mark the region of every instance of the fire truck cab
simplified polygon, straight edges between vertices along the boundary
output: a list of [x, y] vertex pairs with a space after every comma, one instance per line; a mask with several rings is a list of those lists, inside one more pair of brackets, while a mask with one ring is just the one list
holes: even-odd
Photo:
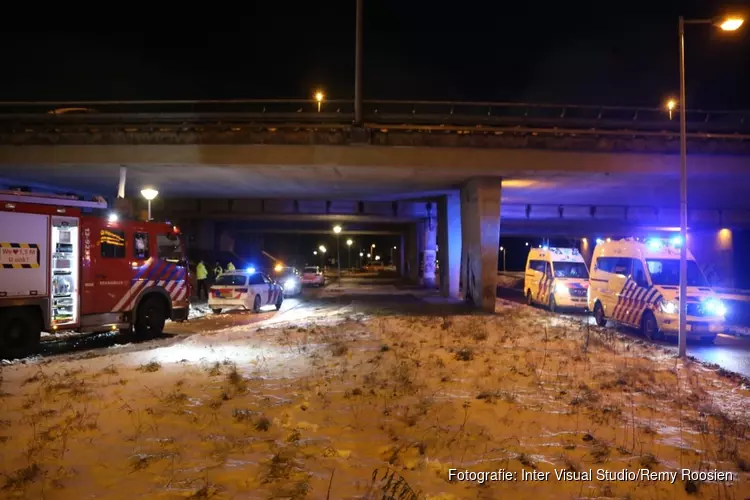
[[87, 333], [115, 330], [134, 333], [140, 337], [151, 337], [162, 333], [166, 319], [187, 320], [189, 306], [189, 282], [183, 244], [177, 228], [165, 223], [124, 219], [106, 213], [106, 201], [83, 201], [73, 197], [0, 191], [0, 357], [10, 358], [26, 356], [38, 350], [42, 331], [53, 333], [70, 330]]

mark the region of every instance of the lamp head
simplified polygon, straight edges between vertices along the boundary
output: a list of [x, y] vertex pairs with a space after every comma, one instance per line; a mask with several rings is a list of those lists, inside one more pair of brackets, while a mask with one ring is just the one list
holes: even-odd
[[148, 187], [141, 190], [142, 195], [146, 200], [151, 201], [157, 197], [159, 192], [155, 189], [151, 187]]

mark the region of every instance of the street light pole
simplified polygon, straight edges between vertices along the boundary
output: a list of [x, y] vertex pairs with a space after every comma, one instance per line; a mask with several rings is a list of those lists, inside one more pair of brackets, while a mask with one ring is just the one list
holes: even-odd
[[687, 175], [686, 100], [685, 68], [684, 17], [679, 16], [679, 47], [680, 69], [680, 96], [679, 100], [680, 110], [680, 231], [682, 242], [680, 249], [679, 280], [679, 297], [678, 301], [679, 311], [678, 334], [678, 356], [683, 359], [686, 355], [687, 300]]
[[725, 31], [735, 31], [743, 25], [744, 19], [737, 17], [728, 17], [718, 22], [711, 19], [705, 19], [685, 20], [683, 16], [679, 16], [678, 34], [679, 38], [680, 88], [680, 212], [680, 231], [682, 242], [680, 249], [679, 282], [679, 292], [678, 303], [679, 311], [678, 334], [678, 356], [683, 359], [686, 355], [687, 309], [687, 279], [688, 273], [687, 250], [687, 225], [688, 221], [687, 200], [687, 133], [686, 114], [685, 49], [684, 30], [686, 24], [713, 24]]
[[355, 115], [354, 126], [362, 126], [363, 122], [362, 107], [362, 49], [363, 11], [363, 0], [356, 0], [356, 23], [355, 46], [355, 110]]

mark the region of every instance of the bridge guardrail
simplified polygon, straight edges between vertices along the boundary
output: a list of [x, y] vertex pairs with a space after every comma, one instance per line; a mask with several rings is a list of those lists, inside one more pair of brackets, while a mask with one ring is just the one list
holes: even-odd
[[[65, 125], [86, 124], [201, 123], [210, 124], [257, 123], [351, 124], [354, 117], [352, 100], [332, 100], [322, 102], [319, 112], [317, 102], [306, 99], [248, 99], [242, 100], [121, 101], [88, 101], [0, 102], [0, 124], [18, 126], [26, 124]], [[364, 119], [372, 126], [406, 125], [487, 127], [494, 126], [522, 126], [548, 128], [649, 131], [679, 133], [678, 113], [669, 114], [665, 109], [604, 106], [542, 104], [532, 103], [368, 100], [363, 103]], [[740, 134], [750, 133], [750, 111], [687, 110], [689, 132]]]

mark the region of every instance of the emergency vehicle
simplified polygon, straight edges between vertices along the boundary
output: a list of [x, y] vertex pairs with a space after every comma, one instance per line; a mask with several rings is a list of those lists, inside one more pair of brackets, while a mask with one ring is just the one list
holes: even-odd
[[189, 306], [189, 289], [185, 256], [177, 228], [165, 223], [118, 219], [114, 214], [106, 214], [106, 201], [83, 201], [75, 197], [0, 191], [0, 333], [0, 357], [22, 357], [38, 350], [42, 331], [55, 332], [73, 330], [85, 333], [113, 330], [134, 331], [139, 337], [152, 337], [162, 332], [166, 319], [183, 320], [187, 318]]
[[277, 311], [281, 308], [284, 296], [284, 289], [266, 274], [256, 272], [253, 267], [245, 271], [234, 271], [223, 274], [217, 278], [215, 283], [210, 289], [208, 304], [214, 314], [219, 314], [225, 309], [242, 308], [257, 313], [265, 306], [274, 305]]
[[529, 253], [525, 272], [524, 286], [527, 302], [530, 306], [536, 303], [546, 305], [553, 313], [558, 308], [564, 308], [585, 310], [587, 306], [587, 298], [589, 273], [583, 258], [577, 249], [571, 248], [532, 248]]
[[[643, 242], [630, 239], [602, 242], [596, 246], [592, 259], [588, 304], [599, 326], [605, 326], [609, 319], [640, 329], [648, 339], [659, 339], [666, 335], [677, 335], [679, 318], [679, 263], [681, 240], [679, 236], [669, 240], [653, 239]], [[723, 327], [726, 308], [712, 290], [692, 254], [688, 250], [687, 297], [687, 338], [712, 342]]]

